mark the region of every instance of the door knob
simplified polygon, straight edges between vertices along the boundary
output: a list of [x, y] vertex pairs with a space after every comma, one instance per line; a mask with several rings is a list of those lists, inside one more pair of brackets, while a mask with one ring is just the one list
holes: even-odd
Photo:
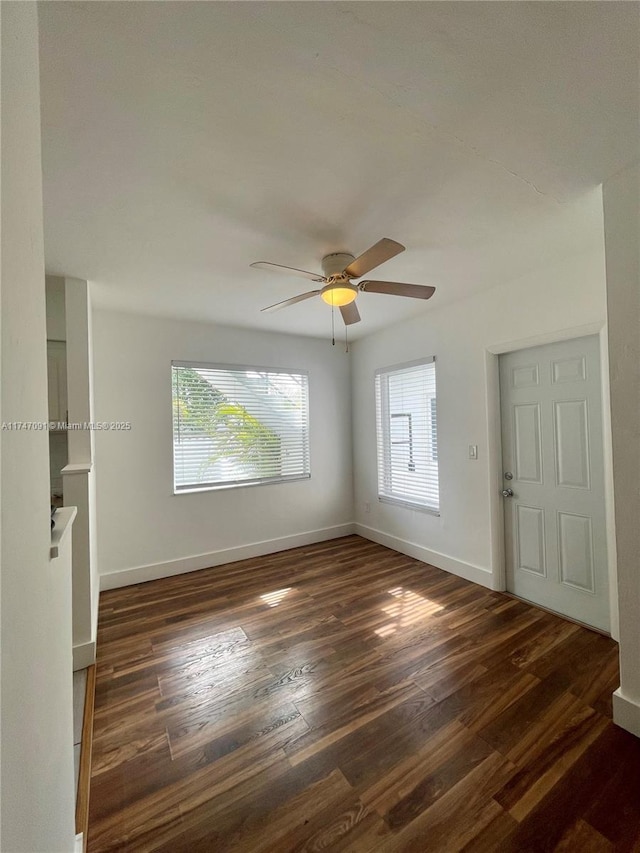
[[506, 498], [507, 497], [513, 497], [513, 491], [511, 488], [507, 488], [502, 490], [502, 496]]

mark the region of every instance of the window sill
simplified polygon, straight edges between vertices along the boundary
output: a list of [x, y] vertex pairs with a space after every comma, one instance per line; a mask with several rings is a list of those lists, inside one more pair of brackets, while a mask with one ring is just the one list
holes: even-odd
[[379, 495], [378, 498], [379, 502], [402, 507], [414, 510], [438, 517], [440, 517], [440, 511], [436, 508], [402, 499]]
[[310, 474], [275, 479], [228, 483], [223, 484], [196, 486], [178, 489], [173, 488], [173, 496], [206, 492], [225, 491], [232, 489], [243, 488], [255, 486], [263, 486], [281, 484], [292, 482], [298, 482], [302, 480], [309, 480], [311, 476]]

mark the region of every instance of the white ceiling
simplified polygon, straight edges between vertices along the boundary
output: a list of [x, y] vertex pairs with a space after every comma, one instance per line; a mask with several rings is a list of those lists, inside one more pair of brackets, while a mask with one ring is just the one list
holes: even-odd
[[309, 281], [249, 269], [249, 262], [261, 259], [317, 271], [327, 252], [349, 251], [357, 255], [384, 235], [406, 244], [407, 251], [375, 271], [376, 278], [437, 285], [431, 302], [368, 294], [357, 298], [363, 322], [351, 328], [354, 337], [581, 251], [602, 235], [597, 185], [638, 156], [638, 4], [607, 2], [194, 2], [46, 2], [40, 4], [46, 256], [47, 271], [94, 281], [101, 306], [325, 337], [330, 329], [330, 308], [314, 299], [270, 315], [258, 309], [314, 287]]

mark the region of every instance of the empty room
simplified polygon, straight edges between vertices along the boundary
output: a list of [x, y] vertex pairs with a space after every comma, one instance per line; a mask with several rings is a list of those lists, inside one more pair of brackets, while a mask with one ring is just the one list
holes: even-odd
[[4, 853], [213, 853], [521, 851], [640, 851], [640, 263], [640, 4], [636, 2], [122, 2], [2, 0], [2, 510], [0, 847]]

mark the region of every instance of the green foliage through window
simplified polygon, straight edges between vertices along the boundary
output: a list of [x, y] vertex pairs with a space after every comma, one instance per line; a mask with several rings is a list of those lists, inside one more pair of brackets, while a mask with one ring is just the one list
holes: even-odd
[[[172, 369], [174, 456], [174, 478], [176, 490], [247, 482], [283, 479], [287, 476], [308, 476], [307, 375], [270, 374], [252, 370], [174, 365]], [[302, 471], [296, 472], [298, 460], [302, 465]]]

